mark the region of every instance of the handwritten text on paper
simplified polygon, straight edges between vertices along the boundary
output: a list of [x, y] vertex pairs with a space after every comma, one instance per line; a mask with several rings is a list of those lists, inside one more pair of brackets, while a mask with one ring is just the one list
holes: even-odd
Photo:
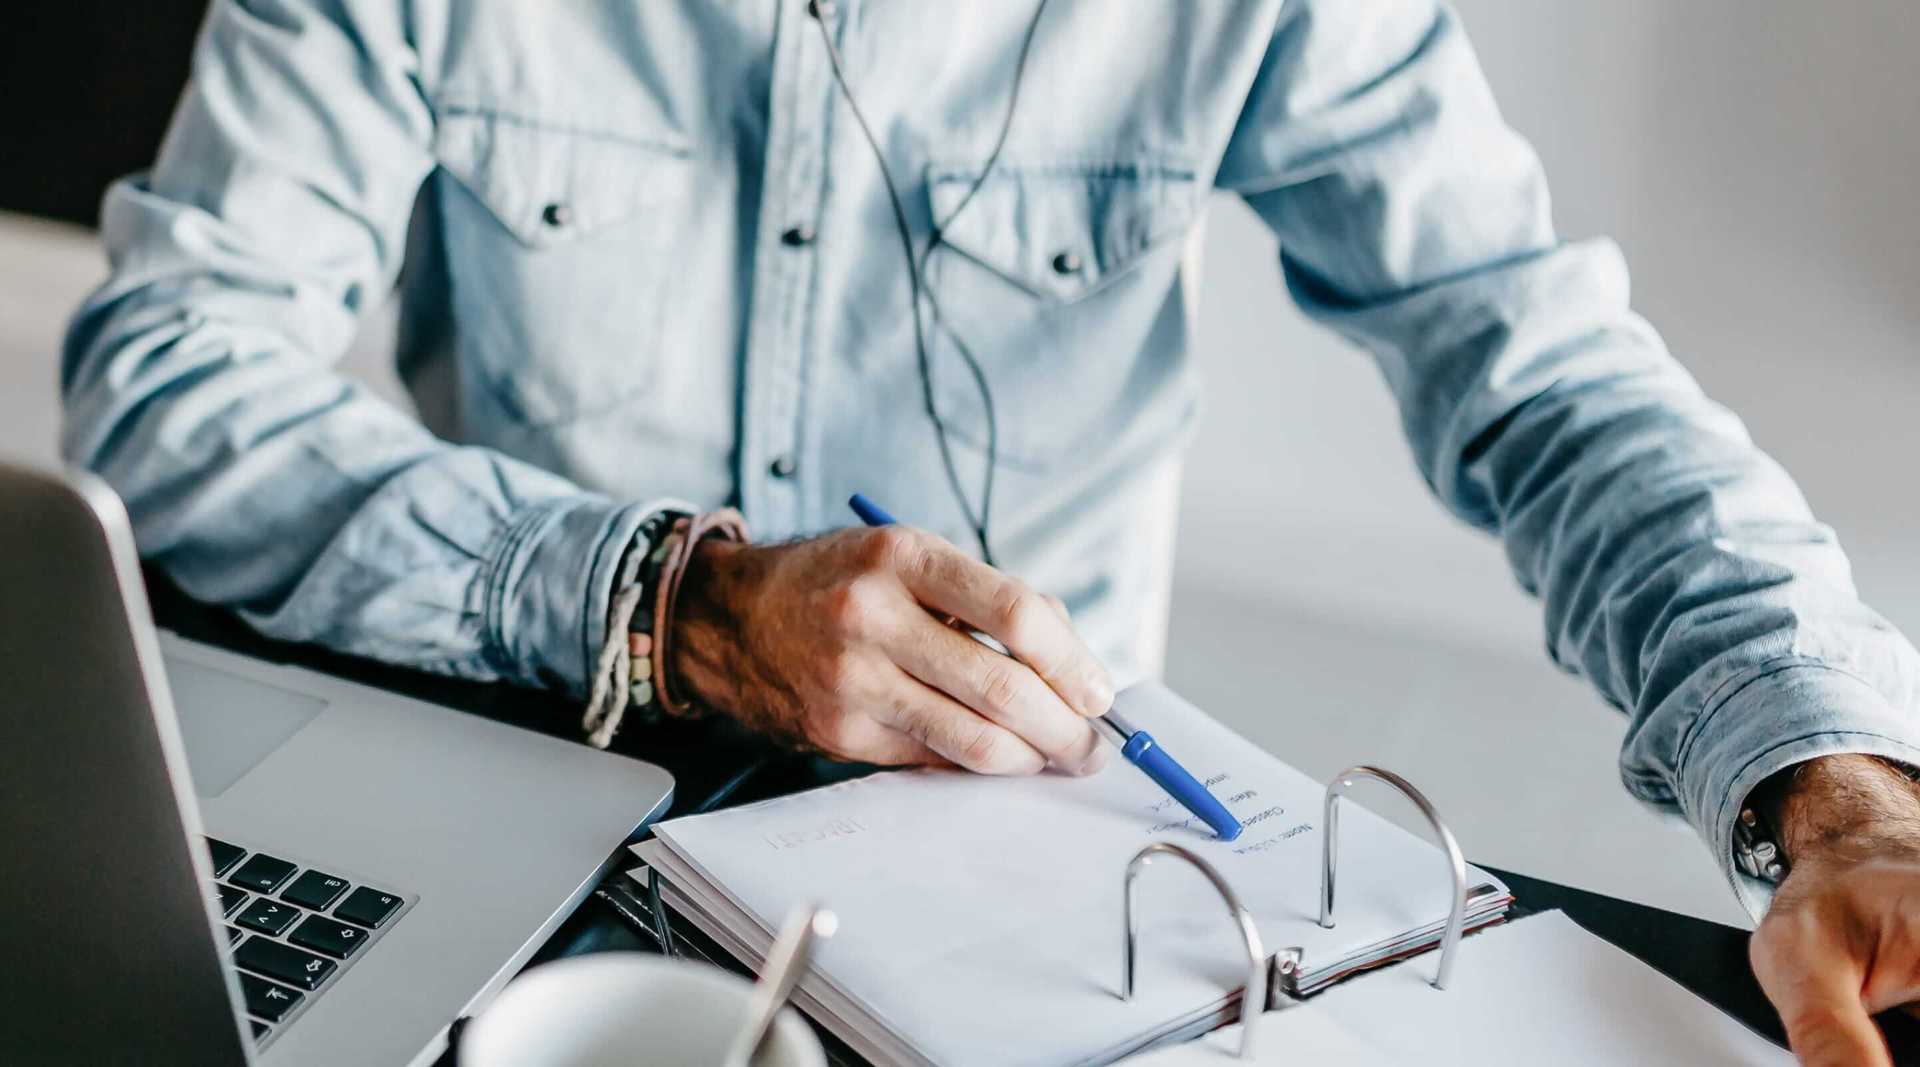
[[829, 840], [848, 837], [870, 829], [866, 824], [854, 818], [840, 817], [820, 826], [804, 830], [774, 833], [763, 835], [763, 840], [776, 851], [790, 849]]

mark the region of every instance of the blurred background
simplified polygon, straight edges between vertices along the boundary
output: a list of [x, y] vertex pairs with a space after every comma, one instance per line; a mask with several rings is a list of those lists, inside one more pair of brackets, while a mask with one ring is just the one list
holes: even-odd
[[[1320, 778], [1352, 762], [1382, 763], [1419, 782], [1449, 817], [1472, 858], [1725, 922], [1748, 923], [1692, 832], [1637, 805], [1619, 785], [1614, 762], [1624, 720], [1546, 662], [1537, 608], [1518, 592], [1497, 545], [1455, 523], [1427, 496], [1404, 447], [1387, 393], [1367, 357], [1305, 324], [1283, 296], [1273, 239], [1238, 202], [1221, 197], [1209, 218], [1199, 341], [1208, 378], [1205, 418], [1187, 469], [1168, 669], [1170, 682], [1268, 748]], [[1554, 182], [1556, 218], [1564, 235], [1615, 237], [1635, 270], [1635, 302], [1709, 391], [1744, 416], [1757, 439], [1797, 475], [1820, 516], [1842, 533], [1866, 599], [1909, 633], [1920, 633], [1920, 501], [1909, 466], [1919, 454], [1920, 217], [1909, 192], [1920, 175], [1920, 3], [1884, 0], [1812, 5], [1786, 0], [1457, 1], [1509, 120], [1533, 140]], [[0, 454], [54, 459], [56, 350], [66, 317], [105, 270], [91, 227], [106, 182], [149, 161], [181, 84], [202, 0], [75, 1], [15, 7], [0, 44]], [[399, 393], [382, 353], [392, 322], [375, 315], [349, 367], [386, 391]]]

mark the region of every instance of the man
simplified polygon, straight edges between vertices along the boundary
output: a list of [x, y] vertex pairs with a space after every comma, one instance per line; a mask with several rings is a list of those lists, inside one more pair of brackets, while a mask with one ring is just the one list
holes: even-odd
[[[1167, 576], [1171, 491], [1194, 393], [1180, 252], [1213, 188], [1238, 192], [1277, 233], [1293, 299], [1378, 357], [1427, 480], [1454, 512], [1504, 537], [1517, 578], [1545, 601], [1550, 649], [1632, 719], [1621, 763], [1629, 789], [1692, 820], [1757, 915], [1753, 962], [1806, 1063], [1887, 1062], [1869, 1014], [1920, 998], [1920, 800], [1903, 769], [1920, 763], [1915, 649], [1856, 599], [1841, 550], [1732, 416], [1708, 402], [1628, 304], [1626, 270], [1612, 245], [1558, 241], [1535, 157], [1501, 121], [1455, 17], [1432, 0], [1264, 0], [1235, 4], [779, 2], [685, 5], [216, 0], [187, 92], [155, 171], [115, 187], [102, 217], [115, 273], [76, 319], [65, 352], [66, 450], [126, 496], [143, 549], [197, 597], [235, 606], [264, 632], [451, 674], [553, 687], [591, 698], [588, 722], [603, 743], [626, 714], [704, 709], [848, 760], [951, 763], [989, 773], [1092, 769], [1101, 757], [1085, 718], [1106, 711], [1115, 684], [1149, 671]], [[393, 284], [408, 246], [405, 362], [417, 392], [448, 381], [437, 436], [328, 369]], [[1750, 809], [1789, 863], [1779, 892], [1734, 869], [1736, 826]], [[857, 488], [935, 531], [835, 529]], [[1013, 659], [968, 640], [944, 616], [997, 636]], [[757, 546], [711, 510], [732, 503], [751, 521]]]

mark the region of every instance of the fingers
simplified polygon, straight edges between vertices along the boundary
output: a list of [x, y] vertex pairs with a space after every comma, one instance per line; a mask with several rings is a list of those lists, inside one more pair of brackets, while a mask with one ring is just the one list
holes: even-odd
[[1047, 757], [1012, 731], [982, 717], [952, 698], [900, 671], [886, 698], [873, 712], [880, 723], [908, 737], [945, 760], [976, 773], [1003, 775], [1035, 774], [1045, 766]]
[[1060, 618], [1064, 622], [1071, 624], [1071, 618], [1070, 613], [1064, 601], [1057, 596], [1050, 594], [1042, 594], [1042, 597], [1047, 604]]
[[1810, 910], [1770, 915], [1750, 942], [1751, 962], [1764, 992], [1779, 1011], [1793, 1052], [1805, 1067], [1844, 1067], [1850, 1065], [1893, 1067], [1889, 1051], [1862, 998], [1863, 969], [1832, 926]]
[[1090, 774], [1104, 766], [1105, 751], [1091, 725], [1061, 700], [1060, 695], [1023, 663], [1000, 654], [920, 613], [922, 617], [900, 628], [888, 649], [896, 663], [914, 678], [964, 704], [975, 713], [1011, 731], [1057, 767], [1074, 774]]
[[945, 542], [921, 532], [903, 531], [899, 573], [916, 599], [935, 612], [949, 614], [996, 639], [1049, 686], [1072, 711], [1087, 717], [1102, 715], [1113, 705], [1113, 687], [1110, 678], [1059, 608], [1024, 584], [964, 554]]
[[[827, 715], [816, 716], [818, 745], [851, 758], [874, 760], [869, 750], [881, 747], [901, 759], [915, 755], [898, 740], [856, 735], [861, 729], [847, 719], [869, 718], [908, 737], [936, 756], [968, 769], [990, 773], [1034, 773], [1050, 762], [1073, 773], [1089, 773], [1104, 764], [1105, 750], [1085, 717], [1104, 713], [1112, 704], [1112, 687], [1105, 671], [1073, 630], [1062, 605], [971, 559], [935, 536], [902, 527], [842, 532], [833, 543], [852, 573], [829, 586], [815, 611], [829, 636], [827, 657], [817, 660]], [[1000, 641], [1012, 655], [992, 651], [968, 635], [972, 628]], [[957, 622], [943, 626], [939, 616], [954, 616]]]
[[824, 731], [825, 737], [809, 739], [827, 755], [840, 760], [888, 766], [952, 766], [951, 762], [914, 737], [862, 715], [851, 715]]
[[1893, 1067], [1890, 1054], [1878, 1028], [1859, 1001], [1857, 994], [1814, 979], [1799, 983], [1804, 992], [1787, 994], [1789, 1007], [1782, 1007], [1781, 1012], [1791, 1049], [1804, 1067]]

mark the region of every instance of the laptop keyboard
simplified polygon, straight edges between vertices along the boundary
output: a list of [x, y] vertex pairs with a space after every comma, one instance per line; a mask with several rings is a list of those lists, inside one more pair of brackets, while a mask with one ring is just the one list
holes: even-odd
[[212, 838], [206, 839], [216, 877], [216, 904], [224, 919], [230, 957], [237, 968], [245, 1007], [256, 1044], [261, 1047], [293, 1020], [401, 916], [407, 902], [400, 894], [257, 851]]

